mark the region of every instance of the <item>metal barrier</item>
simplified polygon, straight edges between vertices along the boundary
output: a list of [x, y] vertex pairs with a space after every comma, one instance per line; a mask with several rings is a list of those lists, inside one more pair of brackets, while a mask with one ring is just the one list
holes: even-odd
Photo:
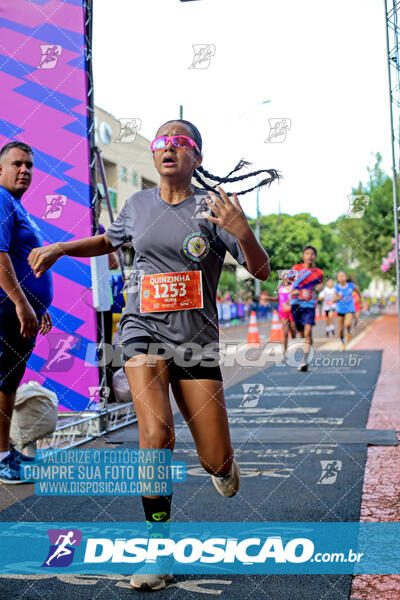
[[109, 432], [114, 431], [126, 426], [137, 422], [136, 414], [132, 403], [119, 403], [109, 406], [107, 410], [96, 413], [86, 411], [70, 413], [59, 413], [59, 421], [57, 427], [52, 436], [38, 441], [36, 445], [29, 448], [28, 454], [33, 454], [35, 449], [68, 449], [81, 445], [104, 435]]

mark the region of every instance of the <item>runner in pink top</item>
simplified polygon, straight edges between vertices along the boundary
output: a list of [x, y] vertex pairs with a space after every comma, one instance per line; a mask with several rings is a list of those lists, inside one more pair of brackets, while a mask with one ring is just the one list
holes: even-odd
[[284, 354], [283, 360], [284, 362], [287, 350], [289, 331], [292, 338], [296, 338], [296, 330], [293, 317], [291, 312], [290, 299], [290, 294], [293, 288], [293, 285], [290, 279], [290, 271], [285, 271], [282, 276], [282, 282], [278, 289], [278, 296], [279, 302], [278, 311], [283, 330], [284, 336], [283, 347], [284, 345]]

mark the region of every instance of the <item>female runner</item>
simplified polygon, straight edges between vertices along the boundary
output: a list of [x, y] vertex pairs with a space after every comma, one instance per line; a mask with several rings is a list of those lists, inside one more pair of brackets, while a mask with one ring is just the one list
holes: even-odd
[[325, 286], [319, 295], [319, 299], [323, 299], [322, 305], [322, 309], [325, 313], [326, 321], [326, 336], [329, 337], [329, 335], [334, 335], [334, 312], [336, 307], [334, 302], [335, 292], [334, 283], [333, 279], [327, 279]]
[[279, 365], [282, 366], [286, 365], [289, 332], [292, 339], [296, 338], [296, 329], [293, 316], [291, 312], [290, 295], [293, 289], [293, 279], [298, 275], [294, 271], [286, 270], [281, 274], [282, 278], [282, 281], [278, 287], [278, 297], [272, 297], [268, 296], [267, 299], [271, 301], [278, 301], [278, 309], [279, 319], [282, 326], [283, 334], [283, 357]]
[[338, 283], [335, 287], [335, 294], [334, 301], [336, 302], [338, 323], [339, 336], [341, 341], [341, 350], [345, 350], [347, 345], [351, 339], [351, 331], [355, 309], [353, 294], [355, 293], [358, 297], [360, 302], [361, 294], [358, 287], [353, 282], [349, 281], [345, 272], [341, 270], [337, 275], [337, 279]]
[[[354, 289], [353, 291], [353, 298], [355, 311], [354, 314], [354, 328], [357, 328], [359, 321], [360, 314], [361, 308], [361, 293], [358, 294]], [[354, 283], [352, 277], [348, 275], [347, 279], [349, 283]]]
[[[160, 127], [151, 145], [155, 167], [160, 175], [160, 187], [140, 191], [129, 197], [117, 218], [104, 234], [70, 242], [57, 243], [33, 250], [28, 261], [38, 278], [62, 256], [86, 257], [102, 255], [114, 251], [125, 242], [130, 241], [135, 249], [133, 275], [129, 283], [126, 308], [120, 322], [124, 364], [138, 420], [140, 449], [173, 449], [175, 440], [173, 418], [169, 397], [169, 382], [178, 406], [192, 433], [201, 466], [212, 475], [212, 480], [218, 492], [224, 496], [233, 496], [239, 490], [240, 474], [231, 443], [221, 372], [215, 351], [219, 338], [216, 293], [226, 250], [255, 277], [265, 281], [270, 272], [268, 255], [257, 241], [235, 194], [232, 199], [218, 186], [219, 195], [214, 194], [212, 187], [201, 177], [200, 172], [209, 180], [231, 183], [267, 172], [268, 178], [239, 194], [246, 193], [279, 177], [274, 169], [231, 177], [246, 164], [242, 160], [226, 178], [214, 176], [202, 168], [202, 138], [197, 128], [186, 120], [171, 120]], [[146, 519], [149, 523], [170, 521], [171, 496], [141, 496]], [[162, 589], [171, 578], [169, 574], [135, 574], [130, 584], [136, 588]], [[192, 177], [201, 183], [202, 189], [194, 188]], [[187, 343], [191, 346], [191, 361], [187, 361]]]

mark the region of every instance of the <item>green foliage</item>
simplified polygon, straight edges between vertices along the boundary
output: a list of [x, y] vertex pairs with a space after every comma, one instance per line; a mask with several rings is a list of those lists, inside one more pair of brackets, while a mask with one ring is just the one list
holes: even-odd
[[[266, 282], [261, 282], [261, 290], [267, 290], [271, 296], [276, 293], [278, 282], [278, 270], [290, 268], [294, 264], [302, 262], [302, 251], [305, 245], [315, 245], [318, 255], [315, 264], [324, 271], [324, 279], [331, 278], [336, 279], [338, 270], [345, 270], [362, 291], [366, 289], [374, 276], [394, 281], [395, 275], [394, 267], [385, 273], [380, 270], [382, 259], [393, 248], [391, 240], [394, 236], [393, 213], [392, 181], [382, 170], [382, 156], [377, 153], [372, 167], [368, 169], [369, 181], [364, 186], [361, 182], [350, 193], [362, 197], [355, 201], [352, 212], [365, 211], [361, 218], [350, 218], [344, 215], [328, 225], [321, 224], [318, 219], [307, 213], [293, 215], [283, 214], [279, 215], [273, 214], [260, 217], [260, 242], [270, 257], [271, 273]], [[223, 271], [219, 286], [219, 294], [228, 290], [234, 293], [245, 286], [244, 282], [237, 283], [234, 273]], [[250, 224], [255, 231], [255, 219], [249, 219]]]
[[[294, 264], [302, 262], [302, 250], [307, 245], [312, 245], [316, 248], [318, 253], [316, 265], [323, 269], [326, 277], [334, 275], [338, 269], [337, 258], [337, 252], [339, 248], [339, 242], [331, 226], [321, 224], [318, 219], [307, 213], [302, 213], [295, 215], [283, 214], [279, 215], [273, 214], [261, 217], [261, 229], [260, 240], [262, 245], [269, 255], [272, 272], [268, 282], [278, 281], [277, 270], [289, 268]], [[250, 223], [255, 226], [254, 220]], [[268, 284], [267, 289], [271, 291]]]
[[355, 270], [349, 269], [348, 271], [346, 268], [346, 273], [351, 279], [359, 288], [362, 291], [367, 289], [372, 279], [370, 275], [360, 269]]
[[353, 195], [366, 195], [370, 198], [368, 204], [364, 206], [364, 215], [360, 218], [350, 218], [343, 216], [331, 225], [338, 236], [340, 243], [339, 255], [345, 264], [352, 264], [357, 265], [357, 276], [363, 273], [366, 278], [377, 276], [381, 278], [394, 279], [394, 268], [386, 273], [381, 271], [382, 258], [393, 248], [391, 240], [394, 236], [393, 209], [393, 195], [392, 180], [383, 171], [381, 166], [382, 156], [377, 152], [374, 165], [368, 169], [370, 178], [366, 186], [359, 183], [358, 187], [352, 190]]
[[278, 275], [276, 271], [271, 271], [271, 273], [267, 280], [261, 282], [261, 290], [265, 290], [267, 291], [269, 295], [276, 295], [279, 281]]
[[236, 273], [224, 270], [222, 271], [218, 287], [218, 294], [222, 295], [224, 292], [229, 291], [235, 293], [239, 286], [236, 277]]

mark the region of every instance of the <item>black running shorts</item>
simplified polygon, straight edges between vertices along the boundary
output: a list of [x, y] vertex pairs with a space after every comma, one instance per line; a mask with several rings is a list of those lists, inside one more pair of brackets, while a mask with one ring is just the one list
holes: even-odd
[[[209, 379], [222, 381], [222, 373], [219, 365], [215, 365], [215, 361], [208, 361], [211, 363], [208, 365], [206, 360], [200, 361], [192, 361], [188, 356], [186, 361], [182, 361], [182, 357], [178, 358], [174, 356], [165, 359], [168, 365], [171, 382], [178, 380], [188, 380]], [[122, 359], [122, 363], [125, 369], [127, 361], [134, 356], [141, 354], [147, 354], [151, 353], [150, 344], [158, 344], [155, 340], [148, 336], [137, 336], [128, 340], [122, 344], [123, 352]]]

